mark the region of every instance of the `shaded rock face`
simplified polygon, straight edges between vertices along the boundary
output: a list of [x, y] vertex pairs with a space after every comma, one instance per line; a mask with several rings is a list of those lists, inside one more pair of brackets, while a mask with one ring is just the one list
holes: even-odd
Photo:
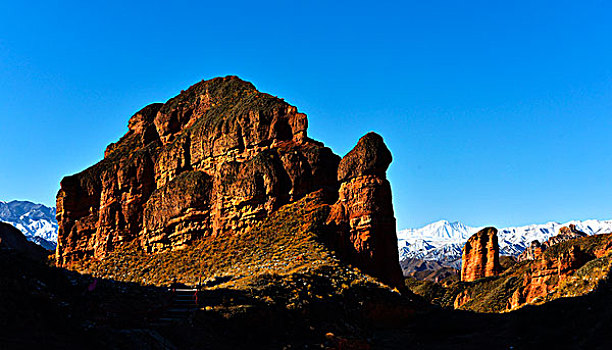
[[499, 257], [499, 248], [497, 236], [497, 229], [492, 227], [488, 227], [476, 233], [469, 238], [463, 249], [462, 258], [461, 281], [472, 281], [484, 277], [495, 276], [501, 272], [501, 267]]
[[332, 206], [327, 222], [333, 233], [336, 250], [344, 257], [368, 273], [378, 277], [384, 282], [393, 286], [400, 287], [404, 285], [397, 247], [396, 225], [393, 210], [390, 184], [386, 179], [386, 171], [391, 161], [391, 154], [380, 136], [374, 133], [369, 133], [360, 139], [356, 146], [340, 161], [338, 169], [338, 181], [341, 183], [337, 202]]
[[9, 224], [0, 222], [0, 254], [3, 249], [16, 251], [30, 258], [40, 260], [46, 258], [49, 252], [40, 246], [32, 242], [29, 242], [21, 231]]
[[575, 246], [571, 246], [569, 250], [565, 252], [561, 253], [557, 260], [558, 270], [558, 275], [562, 277], [570, 274], [574, 272], [588, 261], [594, 258], [590, 256], [581, 250], [580, 246]]
[[363, 137], [355, 148], [342, 160], [323, 144], [307, 137], [307, 117], [282, 100], [256, 90], [252, 84], [231, 76], [200, 82], [165, 103], [158, 103], [147, 106], [130, 118], [127, 132], [119, 141], [108, 146], [103, 160], [80, 173], [63, 178], [57, 198], [57, 213], [59, 232], [56, 254], [57, 264], [63, 266], [85, 258], [103, 258], [121, 243], [137, 241], [142, 249], [149, 253], [183, 248], [201, 238], [241, 234], [253, 227], [280, 207], [316, 191], [323, 190], [338, 213], [335, 217], [337, 240], [348, 246], [336, 246], [337, 250], [350, 252], [350, 259], [366, 271], [388, 283], [400, 286], [402, 279], [398, 258], [390, 185], [384, 176], [392, 157], [379, 135], [371, 133]]

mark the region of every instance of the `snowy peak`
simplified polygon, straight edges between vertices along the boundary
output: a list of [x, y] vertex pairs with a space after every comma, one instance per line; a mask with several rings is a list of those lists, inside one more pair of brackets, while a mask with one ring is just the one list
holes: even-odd
[[51, 250], [55, 249], [57, 238], [58, 226], [55, 216], [57, 210], [53, 207], [48, 207], [42, 204], [38, 204], [27, 201], [9, 201], [11, 202], [0, 201], [0, 221], [8, 223], [12, 225], [24, 233], [27, 239]]
[[440, 220], [419, 229], [407, 229], [398, 232], [398, 237], [406, 237], [407, 240], [411, 237], [417, 236], [421, 238], [429, 238], [435, 240], [443, 240], [463, 238], [467, 239], [471, 234], [471, 228], [460, 222], [450, 222], [446, 220]]

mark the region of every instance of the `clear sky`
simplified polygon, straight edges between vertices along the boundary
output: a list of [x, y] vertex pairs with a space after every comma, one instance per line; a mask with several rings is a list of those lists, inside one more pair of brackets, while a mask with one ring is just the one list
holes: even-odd
[[399, 228], [421, 226], [440, 219], [459, 220], [467, 224], [504, 226], [588, 218], [612, 219], [612, 6], [610, 1], [282, 1], [208, 2], [200, 1], [63, 1], [0, 1], [0, 200], [25, 199], [52, 205], [62, 176], [80, 171], [103, 157], [104, 147], [126, 133], [128, 117], [145, 105], [167, 100], [199, 80], [232, 74], [252, 82], [262, 91], [283, 97], [309, 116], [309, 134], [344, 156], [364, 133], [374, 130], [384, 137], [395, 158], [389, 171]]

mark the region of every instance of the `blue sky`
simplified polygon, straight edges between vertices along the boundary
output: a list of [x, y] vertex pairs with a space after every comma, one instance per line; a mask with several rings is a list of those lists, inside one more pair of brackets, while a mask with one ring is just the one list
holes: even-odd
[[102, 158], [105, 146], [126, 133], [128, 117], [146, 104], [167, 100], [201, 79], [234, 74], [254, 83], [260, 90], [283, 97], [309, 115], [309, 134], [343, 155], [352, 148], [360, 136], [371, 130], [381, 133], [395, 157], [389, 172], [399, 228], [420, 226], [440, 219], [459, 220], [468, 224], [501, 226], [592, 218], [612, 218], [612, 143], [608, 141], [612, 126], [612, 5], [605, 1], [474, 1], [330, 2], [322, 1], [244, 2], [68, 1], [24, 2], [0, 2], [0, 200], [25, 199], [52, 205], [62, 176], [80, 171]]

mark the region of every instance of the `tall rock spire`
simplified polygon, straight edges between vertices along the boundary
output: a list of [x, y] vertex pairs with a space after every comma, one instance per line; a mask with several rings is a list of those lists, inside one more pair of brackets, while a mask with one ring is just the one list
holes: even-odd
[[394, 216], [390, 184], [386, 179], [386, 171], [392, 160], [391, 154], [380, 135], [370, 132], [361, 138], [357, 144], [340, 162], [338, 169], [338, 180], [341, 184], [337, 201], [332, 207], [327, 223], [332, 229], [332, 235], [339, 253], [364, 271], [395, 287], [404, 287], [403, 277], [399, 261], [397, 246], [396, 223]]

